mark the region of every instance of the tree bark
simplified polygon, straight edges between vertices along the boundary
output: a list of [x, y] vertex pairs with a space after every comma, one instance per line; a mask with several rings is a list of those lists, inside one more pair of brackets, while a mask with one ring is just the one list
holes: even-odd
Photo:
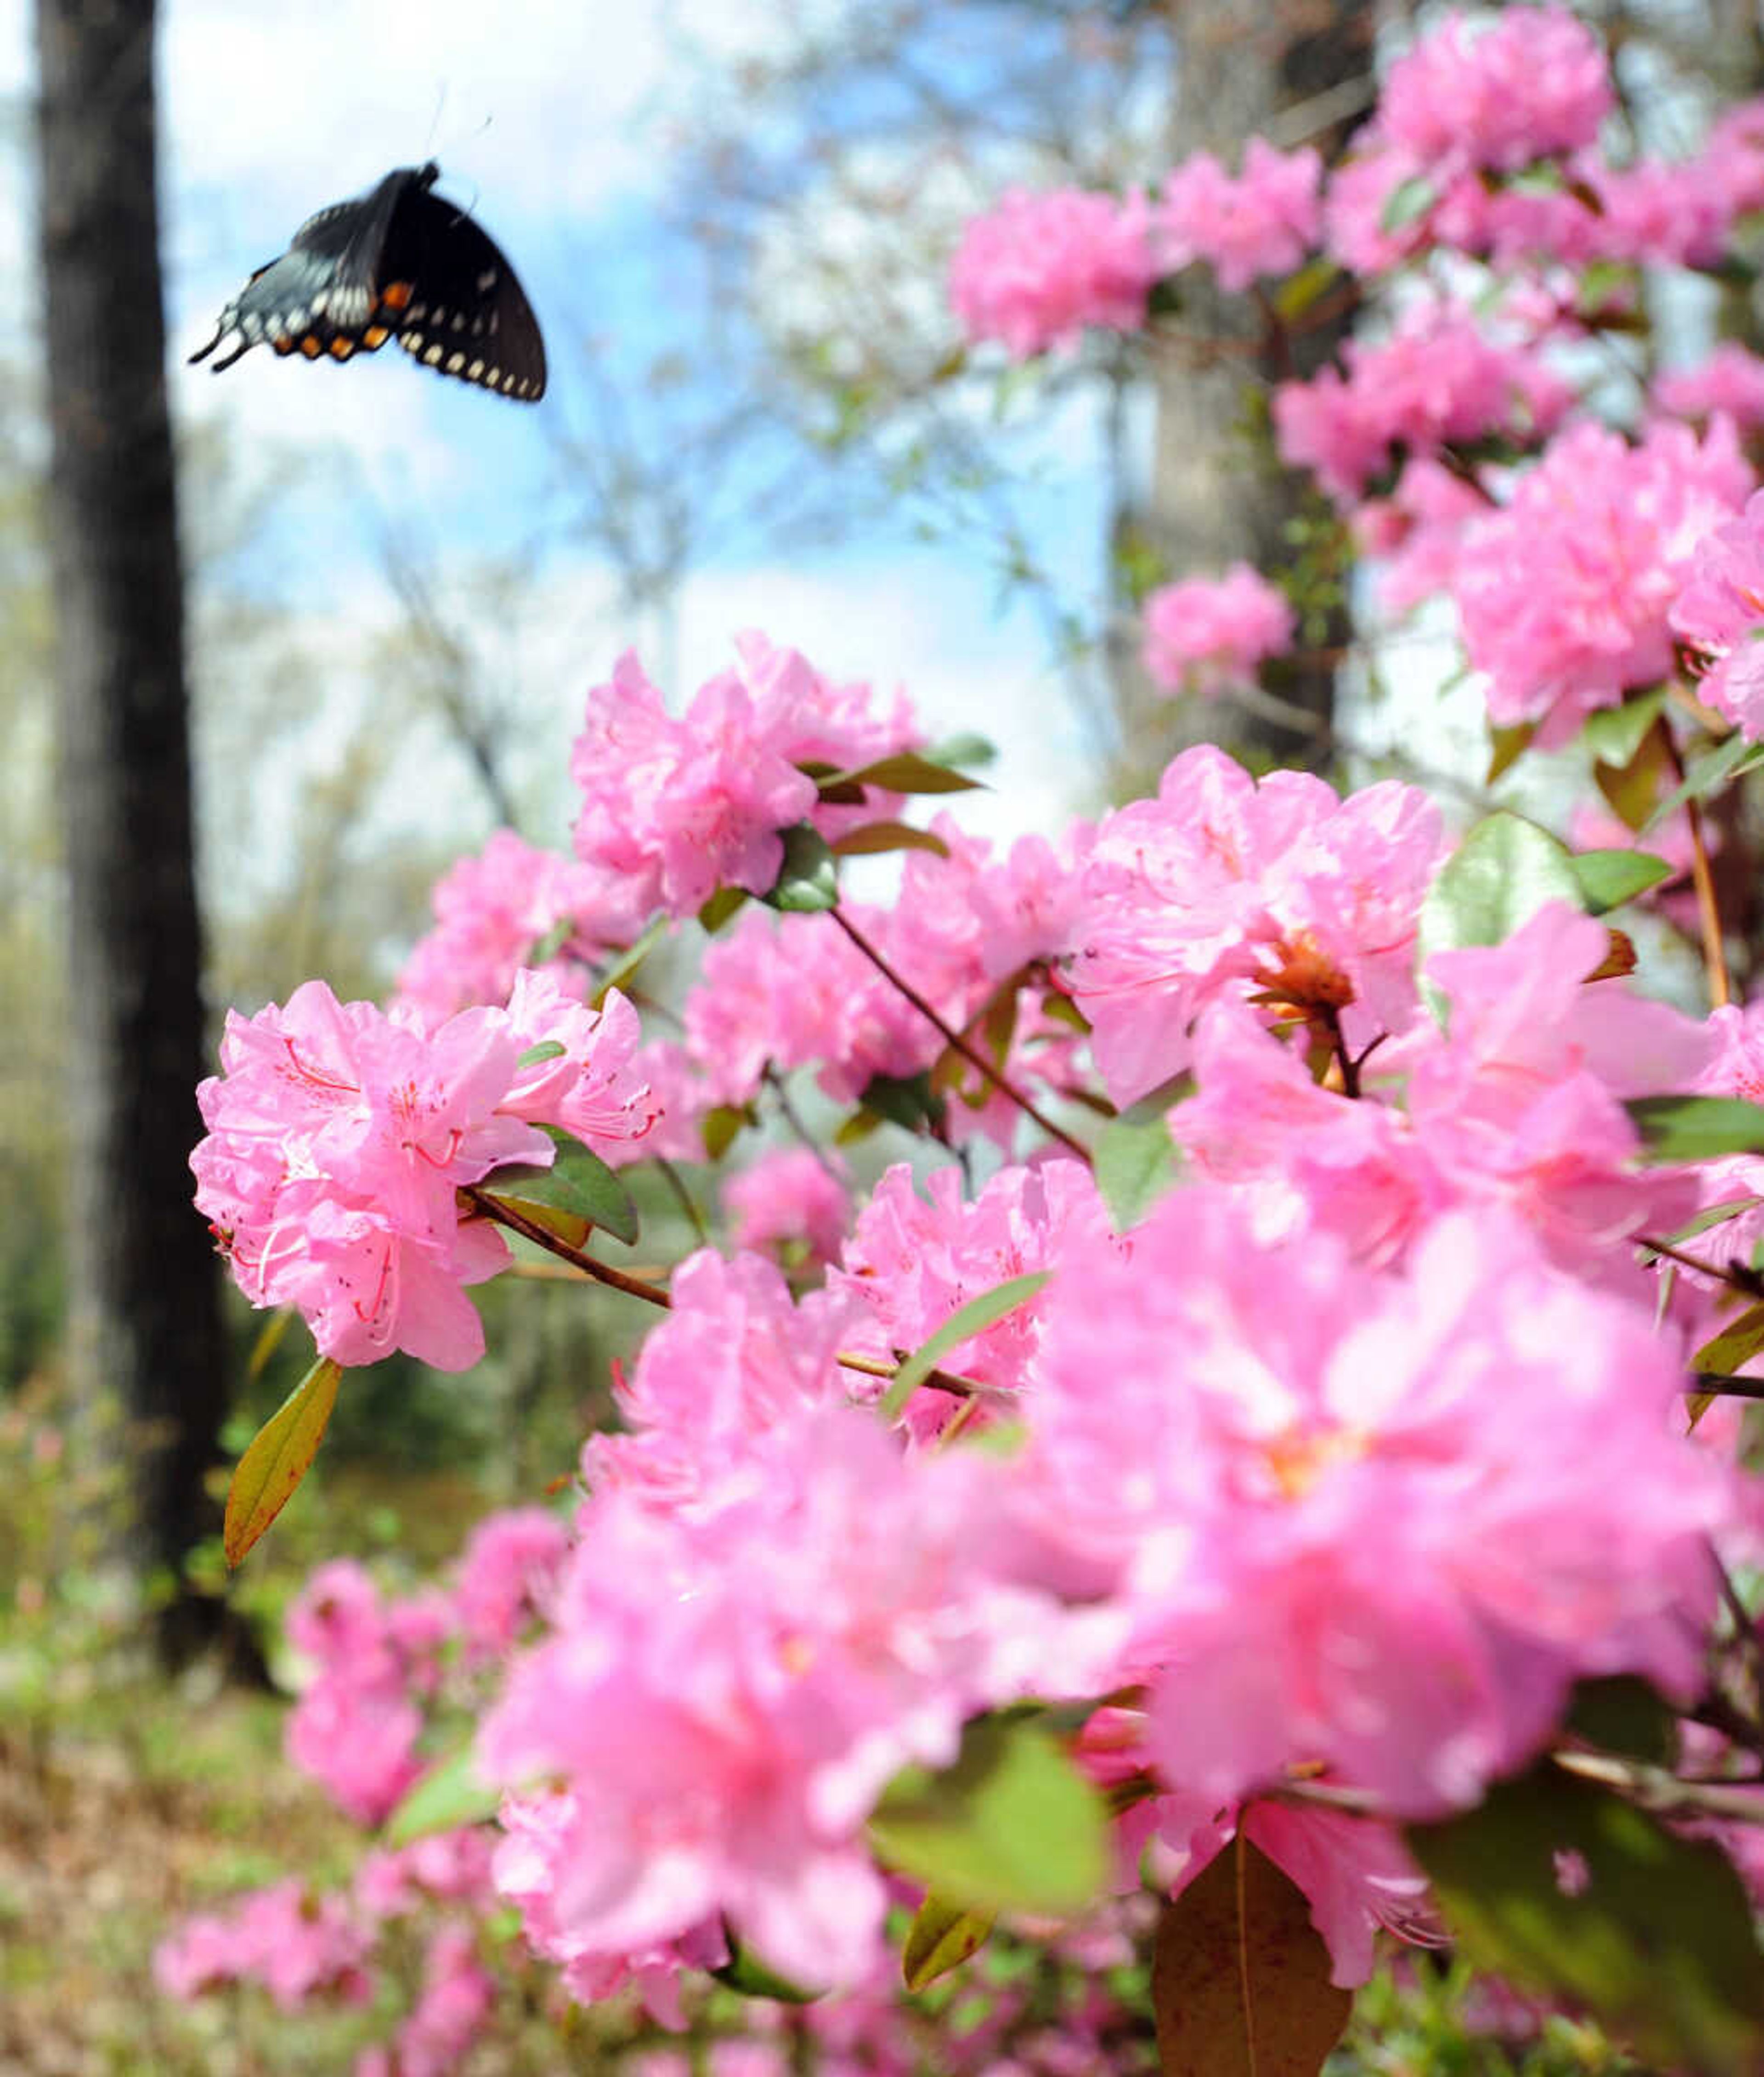
[[221, 1605], [190, 1593], [181, 1568], [191, 1545], [216, 1525], [204, 1485], [225, 1408], [223, 1337], [213, 1247], [192, 1209], [188, 1152], [202, 1130], [193, 1092], [203, 1068], [200, 931], [195, 884], [182, 586], [168, 404], [156, 199], [153, 0], [39, 0], [40, 239], [52, 439], [48, 507], [58, 649], [60, 789], [65, 841], [70, 1022], [69, 1355], [85, 1446], [112, 1448], [128, 1476], [127, 1555], [146, 1572], [167, 1567], [175, 1584], [157, 1619], [161, 1653], [173, 1663], [219, 1625]]
[[[1257, 444], [1244, 430], [1247, 393], [1314, 373], [1340, 343], [1350, 319], [1306, 332], [1289, 361], [1258, 348], [1261, 320], [1243, 295], [1225, 295], [1199, 268], [1182, 277], [1182, 331], [1228, 343], [1210, 360], [1171, 351], [1157, 361], [1154, 453], [1148, 493], [1119, 499], [1113, 526], [1118, 552], [1149, 544], [1177, 576], [1220, 574], [1240, 559], [1271, 575], [1293, 558], [1287, 530], [1303, 507], [1303, 484], [1295, 473], [1257, 464]], [[1265, 11], [1245, 8], [1239, 0], [1168, 0], [1179, 44], [1171, 142], [1172, 164], [1206, 148], [1235, 173], [1248, 138], [1266, 134], [1297, 106], [1332, 106], [1338, 90], [1370, 75], [1376, 18], [1372, 0], [1288, 0]], [[1138, 660], [1134, 607], [1124, 599], [1115, 617], [1111, 670], [1122, 746], [1110, 789], [1116, 798], [1153, 789], [1166, 759], [1188, 742], [1226, 735], [1232, 747], [1290, 762], [1312, 755], [1318, 739], [1243, 711], [1192, 701], [1174, 704], [1149, 681]], [[1282, 696], [1328, 724], [1333, 713], [1334, 669], [1322, 664], [1291, 672]], [[1337, 119], [1308, 138], [1328, 162], [1346, 133], [1346, 123]], [[1332, 651], [1347, 639], [1347, 616], [1337, 610], [1320, 646]]]

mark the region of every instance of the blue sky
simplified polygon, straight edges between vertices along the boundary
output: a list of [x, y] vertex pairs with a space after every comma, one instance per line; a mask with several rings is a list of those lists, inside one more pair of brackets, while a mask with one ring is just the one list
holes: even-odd
[[[349, 686], [349, 658], [395, 609], [373, 557], [376, 534], [390, 522], [432, 548], [441, 569], [522, 548], [556, 491], [559, 438], [586, 430], [580, 359], [586, 332], [606, 370], [629, 370], [667, 343], [686, 343], [701, 371], [717, 366], [719, 339], [675, 339], [668, 291], [678, 263], [657, 211], [658, 124], [676, 81], [671, 24], [732, 52], [769, 33], [774, 10], [736, 0], [592, 7], [578, 0], [513, 0], [507, 6], [312, 0], [295, 12], [252, 0], [166, 0], [160, 53], [174, 408], [186, 427], [219, 420], [270, 506], [269, 524], [230, 580], [277, 594], [302, 615], [341, 710], [368, 689]], [[678, 598], [677, 701], [728, 660], [730, 637], [749, 626], [799, 647], [832, 676], [907, 689], [933, 735], [979, 729], [1005, 753], [974, 819], [1000, 836], [1065, 819], [1081, 747], [1040, 626], [1024, 607], [999, 610], [988, 556], [957, 540], [915, 544], [903, 525], [807, 552], [727, 538]], [[429, 156], [441, 162], [443, 192], [468, 204], [513, 261], [547, 331], [553, 390], [536, 410], [427, 376], [394, 349], [339, 367], [281, 361], [258, 349], [221, 377], [183, 364], [250, 269], [276, 256], [306, 214]], [[533, 730], [562, 756], [583, 692], [629, 642], [654, 652], [653, 631], [616, 620], [610, 572], [590, 550], [553, 547], [539, 570], [515, 666], [535, 691]], [[1074, 593], [1088, 586], [1101, 538], [1087, 414], [1074, 406], [1042, 435], [1034, 457], [1049, 477], [1031, 505]], [[0, 273], [30, 292], [23, 160], [15, 149], [0, 186]], [[29, 91], [27, 0], [0, 0], [0, 96]]]

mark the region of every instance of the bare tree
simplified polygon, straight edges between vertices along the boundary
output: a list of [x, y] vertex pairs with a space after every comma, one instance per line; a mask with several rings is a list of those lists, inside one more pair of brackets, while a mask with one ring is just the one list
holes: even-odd
[[162, 1655], [176, 1661], [216, 1627], [220, 1608], [189, 1591], [181, 1567], [192, 1545], [215, 1525], [204, 1486], [225, 1405], [223, 1339], [213, 1250], [191, 1208], [188, 1151], [201, 1130], [193, 1089], [203, 1068], [200, 933], [195, 889], [181, 570], [167, 398], [156, 187], [153, 0], [39, 0], [40, 241], [52, 440], [48, 514], [58, 648], [60, 785], [65, 843], [69, 1020], [71, 1366], [94, 1429], [106, 1402], [118, 1411], [133, 1502], [131, 1555], [175, 1582], [157, 1624]]

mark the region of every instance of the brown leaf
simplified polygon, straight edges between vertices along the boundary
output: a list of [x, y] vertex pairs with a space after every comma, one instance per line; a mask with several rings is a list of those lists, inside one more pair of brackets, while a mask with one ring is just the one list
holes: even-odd
[[1240, 1836], [1228, 1845], [1181, 1896], [1165, 1907], [1157, 1938], [1151, 1982], [1163, 2077], [1316, 2077], [1344, 2029], [1353, 2003], [1351, 1993], [1330, 1983], [1328, 1950], [1311, 1922], [1306, 1897], [1274, 1863]]

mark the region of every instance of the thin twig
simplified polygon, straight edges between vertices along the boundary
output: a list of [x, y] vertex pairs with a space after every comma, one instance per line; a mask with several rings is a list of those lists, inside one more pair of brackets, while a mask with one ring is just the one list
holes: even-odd
[[[1718, 902], [1705, 839], [1699, 804], [1693, 797], [1687, 797], [1684, 804], [1691, 845], [1691, 878], [1695, 896], [1703, 955], [1712, 1007], [1724, 1006], [1731, 1001], [1732, 993]], [[1664, 747], [1677, 785], [1685, 782], [1685, 767], [1672, 730], [1658, 719], [1654, 727]]]
[[836, 905], [827, 913], [881, 974], [932, 1024], [946, 1042], [989, 1082], [1080, 1160], [1089, 1165], [1092, 1156], [1074, 1136], [1049, 1118], [969, 1041], [950, 1026], [917, 990], [900, 975]]

